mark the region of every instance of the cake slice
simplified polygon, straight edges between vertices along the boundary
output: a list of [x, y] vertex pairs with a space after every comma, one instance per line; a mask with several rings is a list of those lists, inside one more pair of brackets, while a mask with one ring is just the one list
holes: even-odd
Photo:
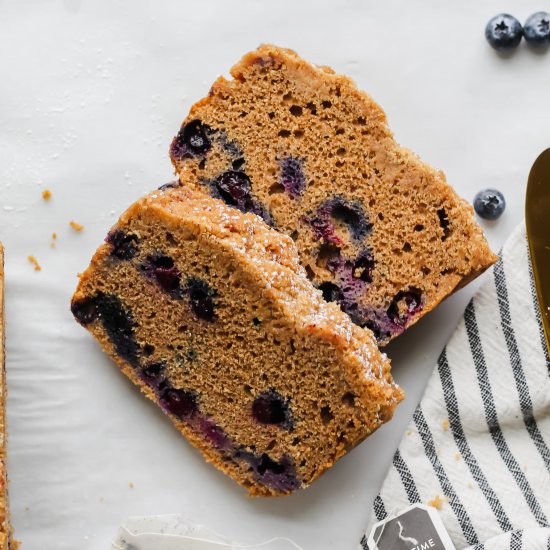
[[233, 80], [217, 79], [207, 97], [194, 105], [169, 149], [175, 168], [187, 185], [203, 190], [242, 211], [255, 213], [276, 229], [295, 239], [302, 264], [314, 285], [321, 289], [326, 300], [336, 302], [359, 326], [371, 328], [381, 344], [386, 344], [462, 285], [473, 279], [496, 260], [473, 216], [473, 209], [456, 195], [443, 175], [395, 142], [383, 111], [370, 97], [359, 91], [349, 78], [335, 74], [330, 68], [311, 65], [292, 51], [265, 45], [248, 54], [231, 69]]
[[255, 495], [283, 495], [308, 485], [347, 452], [391, 417], [403, 394], [391, 379], [389, 360], [379, 352], [372, 334], [355, 326], [335, 304], [328, 304], [305, 276], [292, 239], [267, 227], [257, 216], [242, 213], [209, 196], [178, 185], [164, 187], [137, 202], [126, 211], [101, 245], [81, 279], [71, 304], [76, 319], [92, 333], [130, 379], [169, 416], [173, 423], [207, 459]]
[[11, 529], [9, 521], [7, 486], [6, 447], [6, 425], [5, 416], [6, 394], [5, 371], [5, 351], [4, 312], [4, 252], [2, 244], [0, 242], [0, 550], [8, 550], [10, 547], [10, 535]]

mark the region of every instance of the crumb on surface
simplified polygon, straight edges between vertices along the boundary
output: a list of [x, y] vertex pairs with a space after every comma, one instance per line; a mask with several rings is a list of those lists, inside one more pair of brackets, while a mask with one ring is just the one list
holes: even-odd
[[468, 486], [469, 489], [473, 489], [473, 485], [472, 482], [469, 482], [467, 486]]
[[458, 452], [456, 452], [454, 456], [455, 460], [458, 461], [461, 459], [461, 454]]
[[84, 226], [74, 221], [70, 221], [69, 224], [71, 228], [78, 232], [82, 231], [84, 228]]
[[441, 424], [443, 429], [443, 430], [447, 431], [449, 428], [449, 421], [448, 419], [444, 419]]
[[49, 189], [45, 189], [42, 193], [42, 197], [45, 201], [49, 201], [51, 199], [52, 195], [51, 191]]
[[129, 482], [128, 486], [130, 489], [134, 489], [134, 484], [131, 482]]
[[42, 269], [37, 260], [33, 255], [29, 255], [28, 257], [28, 261], [32, 264], [33, 264], [35, 272], [36, 271], [41, 271], [41, 269]]
[[435, 508], [441, 511], [443, 507], [446, 501], [447, 500], [439, 495], [436, 495], [435, 497], [427, 502], [428, 505]]
[[412, 433], [412, 430], [407, 430], [406, 432], [406, 436], [408, 436], [412, 435], [413, 431]]

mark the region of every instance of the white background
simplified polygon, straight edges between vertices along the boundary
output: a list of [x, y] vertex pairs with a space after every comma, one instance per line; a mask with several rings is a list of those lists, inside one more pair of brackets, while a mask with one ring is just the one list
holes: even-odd
[[[550, 144], [550, 55], [531, 53], [523, 43], [513, 56], [500, 56], [487, 46], [482, 32], [488, 18], [507, 10], [522, 20], [535, 11], [550, 7], [544, 0], [461, 1], [295, 0], [178, 0], [161, 2], [94, 0], [0, 1], [0, 237], [7, 249], [7, 348], [11, 509], [17, 537], [25, 542], [22, 550], [106, 550], [119, 525], [130, 515], [180, 513], [231, 538], [253, 543], [278, 535], [291, 537], [307, 550], [352, 549], [361, 536], [371, 504], [438, 355], [476, 287], [476, 282], [442, 305], [388, 348], [397, 380], [409, 394], [393, 420], [306, 491], [280, 500], [250, 500], [235, 483], [205, 464], [154, 405], [143, 399], [70, 316], [69, 301], [81, 271], [119, 213], [141, 194], [173, 178], [167, 149], [190, 105], [205, 94], [214, 78], [263, 41], [293, 48], [308, 59], [349, 74], [383, 106], [398, 140], [447, 173], [459, 193], [470, 201], [479, 189], [493, 185], [505, 193], [509, 207], [499, 222], [484, 227], [495, 250], [522, 218], [525, 183], [532, 160]], [[34, 253], [43, 269], [36, 273], [26, 259]], [[72, 218], [86, 227], [77, 234], [67, 224]], [[49, 204], [40, 197], [46, 187], [54, 194]], [[51, 232], [58, 232], [57, 247], [50, 248]]]

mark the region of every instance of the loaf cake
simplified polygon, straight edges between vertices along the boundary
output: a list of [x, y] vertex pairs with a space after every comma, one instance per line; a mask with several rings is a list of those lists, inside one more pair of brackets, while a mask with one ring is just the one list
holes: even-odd
[[403, 394], [391, 379], [389, 360], [379, 352], [372, 334], [354, 325], [336, 305], [326, 303], [307, 278], [291, 238], [269, 228], [256, 215], [244, 214], [205, 194], [176, 184], [164, 186], [132, 205], [119, 219], [95, 254], [88, 269], [81, 276], [71, 307], [76, 320], [90, 331], [127, 376], [170, 417], [173, 423], [207, 459], [254, 495], [284, 495], [309, 484], [390, 417]]
[[4, 353], [5, 349], [4, 314], [4, 256], [2, 244], [0, 242], [0, 550], [8, 550], [10, 547], [10, 533], [11, 529], [9, 521], [7, 485], [6, 452], [6, 428], [5, 413], [6, 395], [5, 372], [5, 360]]
[[320, 289], [327, 301], [334, 301], [360, 326], [370, 328], [382, 345], [398, 335], [455, 290], [481, 273], [496, 260], [474, 218], [472, 208], [457, 196], [442, 174], [396, 143], [382, 110], [370, 97], [359, 91], [349, 78], [335, 74], [330, 68], [311, 65], [290, 50], [265, 45], [248, 54], [231, 69], [232, 80], [218, 78], [205, 98], [194, 105], [170, 147], [170, 157], [185, 184], [207, 192], [239, 210], [259, 215], [272, 227], [290, 236], [296, 242], [302, 263], [311, 281]]

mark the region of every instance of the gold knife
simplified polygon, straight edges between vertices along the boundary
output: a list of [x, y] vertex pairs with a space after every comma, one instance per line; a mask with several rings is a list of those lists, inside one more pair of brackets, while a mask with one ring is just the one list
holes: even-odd
[[546, 340], [547, 348], [550, 354], [550, 147], [540, 154], [533, 165], [530, 172], [527, 186], [525, 212], [526, 226], [531, 260], [537, 294]]

